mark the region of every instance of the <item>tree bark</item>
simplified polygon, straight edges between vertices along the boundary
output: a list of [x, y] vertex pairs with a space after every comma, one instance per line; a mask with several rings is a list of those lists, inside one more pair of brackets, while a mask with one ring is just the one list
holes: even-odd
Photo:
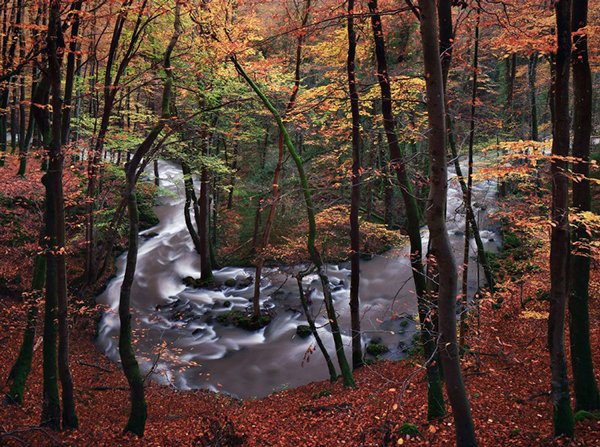
[[430, 233], [431, 253], [436, 262], [439, 279], [439, 311], [440, 339], [438, 345], [443, 366], [447, 392], [452, 407], [456, 433], [456, 444], [461, 447], [477, 445], [469, 403], [461, 373], [457, 347], [456, 322], [457, 269], [446, 228], [445, 213], [447, 194], [446, 142], [444, 85], [440, 58], [435, 0], [419, 0], [421, 19], [420, 27], [423, 51], [427, 98], [427, 110], [430, 128], [428, 136], [430, 167], [430, 190], [426, 215]]
[[554, 434], [571, 437], [574, 432], [574, 420], [571, 406], [564, 345], [565, 313], [568, 296], [569, 222], [568, 211], [568, 191], [567, 162], [562, 158], [569, 155], [570, 134], [569, 129], [569, 75], [571, 52], [570, 0], [559, 0], [555, 3], [557, 46], [553, 87], [554, 95], [554, 111], [551, 173], [552, 179], [552, 216], [550, 267], [550, 310], [548, 320], [548, 342], [550, 349], [550, 356], [552, 392]]
[[199, 236], [193, 224], [191, 217], [190, 208], [193, 198], [195, 198], [193, 181], [191, 171], [188, 165], [183, 160], [181, 163], [182, 171], [184, 178], [185, 197], [184, 212], [184, 217], [187, 229], [193, 242], [195, 250], [199, 255], [201, 252], [201, 245]]
[[348, 17], [347, 22], [348, 44], [347, 67], [348, 86], [352, 118], [352, 180], [350, 219], [351, 259], [350, 315], [351, 319], [352, 343], [352, 364], [355, 369], [363, 365], [363, 360], [360, 321], [360, 301], [359, 296], [360, 274], [360, 227], [359, 220], [360, 198], [361, 166], [361, 150], [359, 96], [356, 84], [356, 70], [355, 66], [356, 48], [356, 34], [354, 28], [354, 0], [348, 0]]
[[[576, 405], [577, 410], [594, 411], [600, 409], [600, 396], [595, 376], [590, 343], [589, 300], [590, 258], [590, 239], [591, 233], [583, 220], [577, 218], [574, 222], [572, 246], [570, 279], [571, 291], [569, 299], [569, 317], [571, 357]], [[592, 83], [586, 34], [577, 34], [574, 38], [574, 53], [571, 61], [573, 73], [573, 156], [577, 159], [573, 164], [573, 172], [582, 176], [581, 180], [572, 182], [573, 207], [578, 211], [591, 211], [591, 193], [589, 175], [590, 142], [592, 130]], [[573, 33], [587, 25], [588, 0], [573, 0], [571, 21]]]
[[534, 141], [539, 141], [538, 129], [537, 106], [536, 78], [537, 64], [537, 52], [535, 52], [529, 57], [528, 70], [528, 79], [530, 102], [530, 139]]
[[[392, 107], [390, 80], [386, 60], [386, 55], [381, 18], [378, 12], [377, 0], [370, 0], [368, 4], [371, 15], [372, 30], [375, 43], [375, 51], [377, 62], [377, 76], [381, 92], [383, 122], [388, 144], [391, 168], [395, 171], [401, 191], [405, 207], [407, 222], [406, 228], [410, 241], [411, 263], [418, 303], [421, 328], [421, 335], [428, 372], [428, 418], [433, 419], [445, 415], [439, 368], [433, 360], [435, 356], [435, 344], [433, 340], [434, 331], [431, 314], [431, 302], [426, 299], [426, 287], [425, 274], [422, 263], [422, 244], [420, 230], [420, 213], [407, 173], [398, 141]], [[431, 26], [437, 25], [435, 18]], [[437, 41], [435, 48], [439, 48]], [[439, 60], [439, 55], [435, 57]]]

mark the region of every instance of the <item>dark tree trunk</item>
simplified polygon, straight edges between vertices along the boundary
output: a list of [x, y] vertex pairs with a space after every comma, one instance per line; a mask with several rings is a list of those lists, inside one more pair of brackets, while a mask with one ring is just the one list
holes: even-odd
[[119, 306], [120, 329], [119, 334], [119, 352], [123, 369], [129, 385], [131, 405], [130, 414], [125, 430], [140, 436], [144, 435], [147, 412], [147, 407], [144, 394], [144, 381], [141, 375], [133, 347], [130, 305], [131, 289], [134, 279], [137, 261], [138, 247], [139, 220], [136, 193], [136, 183], [139, 175], [138, 170], [144, 158], [148, 155], [171, 114], [171, 102], [173, 86], [173, 75], [171, 65], [171, 56], [181, 32], [180, 11], [180, 3], [176, 2], [173, 34], [165, 51], [163, 62], [163, 68], [165, 75], [162, 98], [161, 117], [157, 123], [136, 150], [126, 168], [126, 185], [124, 193], [124, 198], [127, 202], [129, 221], [128, 251], [125, 272], [121, 288]]
[[[197, 221], [200, 244], [201, 271], [200, 276], [202, 283], [206, 285], [212, 284], [214, 280], [212, 270], [212, 266], [210, 254], [209, 218], [210, 214], [210, 195], [209, 191], [211, 182], [209, 172], [207, 167], [202, 166], [200, 176], [200, 191], [198, 203], [199, 212], [197, 215]], [[201, 142], [202, 150], [202, 155], [208, 156], [208, 141], [205, 129], [202, 134]]]
[[[564, 348], [565, 314], [568, 296], [569, 223], [568, 210], [568, 191], [567, 162], [560, 158], [554, 158], [551, 165], [552, 185], [552, 219], [550, 265], [551, 286], [550, 295], [550, 311], [548, 319], [548, 342], [550, 349], [550, 360], [552, 380], [552, 400], [554, 408], [554, 435], [565, 435], [571, 437], [574, 431], [574, 421], [570, 400], [566, 360]], [[556, 157], [565, 157], [569, 155], [570, 134], [569, 129], [569, 76], [571, 52], [570, 0], [558, 0], [555, 4], [557, 45], [553, 88], [554, 94], [554, 110], [552, 155]]]
[[71, 39], [68, 46], [66, 73], [65, 82], [65, 89], [63, 107], [61, 141], [64, 146], [70, 141], [71, 118], [73, 105], [72, 103], [76, 69], [76, 54], [78, 46], [77, 40], [78, 40], [80, 24], [80, 14], [83, 0], [78, 0], [72, 4], [70, 16], [72, 16], [71, 31]]
[[[466, 213], [472, 213], [472, 185], [473, 163], [473, 156], [475, 133], [476, 104], [478, 93], [478, 70], [479, 38], [480, 10], [477, 9], [476, 25], [475, 30], [474, 43], [472, 91], [470, 117], [470, 126], [468, 148], [468, 162], [467, 187], [464, 198]], [[460, 347], [464, 348], [467, 328], [468, 306], [468, 283], [469, 261], [470, 237], [470, 227], [469, 218], [465, 215], [465, 237], [463, 258], [462, 289], [461, 297], [463, 304], [460, 314]]]
[[182, 161], [181, 163], [182, 171], [184, 178], [185, 197], [184, 212], [184, 217], [187, 229], [193, 242], [195, 250], [199, 255], [201, 252], [201, 245], [199, 236], [194, 226], [191, 218], [190, 207], [194, 198], [195, 198], [193, 181], [191, 171], [188, 165]]
[[539, 141], [538, 130], [537, 105], [536, 79], [537, 61], [537, 52], [535, 52], [529, 57], [528, 70], [528, 79], [530, 103], [530, 139], [534, 141]]
[[[593, 411], [600, 409], [600, 395], [595, 377], [590, 344], [589, 299], [590, 257], [590, 231], [582, 220], [576, 219], [574, 223], [570, 279], [569, 315], [570, 341], [576, 405], [577, 410]], [[592, 83], [587, 44], [587, 34], [577, 34], [574, 39], [574, 52], [572, 60], [573, 78], [573, 155], [577, 160], [573, 165], [573, 172], [582, 176], [581, 180], [572, 184], [573, 206], [577, 211], [591, 211], [591, 194], [589, 176], [590, 141], [592, 129]], [[574, 33], [587, 25], [588, 0], [573, 0], [571, 22]]]
[[359, 97], [356, 84], [355, 58], [356, 54], [356, 34], [354, 28], [354, 0], [348, 0], [348, 17], [347, 22], [348, 42], [347, 73], [352, 119], [352, 180], [350, 222], [351, 254], [351, 273], [350, 308], [352, 339], [352, 363], [354, 368], [362, 367], [363, 361], [360, 321], [360, 304], [359, 295], [360, 273], [360, 235], [359, 216], [360, 202], [361, 158], [360, 122]]
[[[421, 335], [428, 372], [428, 417], [431, 419], [443, 416], [445, 413], [439, 369], [436, 363], [431, 361], [435, 355], [433, 326], [431, 322], [431, 303], [426, 300], [426, 287], [425, 274], [422, 263], [422, 244], [420, 230], [420, 213], [407, 173], [398, 142], [392, 108], [390, 80], [387, 65], [381, 18], [378, 12], [376, 0], [372, 0], [368, 3], [371, 14], [371, 20], [377, 63], [377, 76], [381, 92], [383, 122], [390, 154], [390, 163], [396, 174], [404, 202], [407, 221], [406, 229], [410, 240], [411, 263], [418, 303], [421, 328]], [[430, 26], [437, 26], [435, 15]], [[434, 47], [439, 48], [437, 41]], [[435, 57], [439, 62], [439, 54]]]
[[159, 170], [158, 159], [154, 159], [153, 163], [154, 181], [155, 186], [159, 187], [160, 185], [160, 179]]
[[319, 335], [313, 318], [311, 314], [309, 305], [305, 295], [302, 283], [302, 277], [298, 276], [296, 279], [298, 284], [300, 299], [308, 324], [319, 348], [325, 359], [328, 369], [331, 383], [334, 383], [337, 379], [337, 372], [329, 354]]
[[439, 276], [439, 313], [440, 339], [438, 345], [443, 366], [447, 392], [453, 411], [457, 446], [464, 447], [477, 445], [469, 403], [461, 373], [458, 353], [456, 331], [456, 310], [457, 276], [456, 265], [446, 228], [445, 213], [447, 194], [447, 175], [444, 85], [440, 58], [435, 0], [419, 0], [421, 19], [420, 24], [427, 94], [427, 110], [430, 128], [428, 135], [430, 166], [430, 191], [426, 215], [430, 233], [431, 253], [437, 264], [437, 272]]

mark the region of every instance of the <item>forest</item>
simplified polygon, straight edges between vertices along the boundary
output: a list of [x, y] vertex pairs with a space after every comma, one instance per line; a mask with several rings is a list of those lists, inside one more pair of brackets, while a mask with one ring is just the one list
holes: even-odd
[[0, 0], [0, 446], [358, 446], [600, 446], [600, 201], [600, 2], [593, 0]]

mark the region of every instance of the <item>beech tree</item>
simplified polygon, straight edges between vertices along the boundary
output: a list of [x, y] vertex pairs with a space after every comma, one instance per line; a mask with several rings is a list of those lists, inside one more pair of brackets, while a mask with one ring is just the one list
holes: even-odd
[[550, 355], [554, 431], [556, 435], [574, 436], [574, 419], [571, 407], [564, 342], [565, 315], [568, 298], [568, 269], [569, 241], [568, 191], [567, 163], [565, 159], [569, 154], [570, 139], [569, 124], [569, 78], [572, 40], [571, 35], [571, 0], [558, 0], [555, 4], [557, 46], [554, 67], [555, 72], [552, 87], [554, 104], [552, 130], [553, 135], [551, 168], [552, 184], [552, 209], [550, 267], [550, 310], [548, 320], [548, 340]]
[[430, 190], [426, 214], [430, 235], [430, 252], [436, 263], [438, 275], [438, 291], [440, 338], [438, 344], [448, 396], [453, 410], [453, 415], [456, 432], [456, 444], [461, 447], [477, 445], [471, 413], [460, 367], [457, 342], [456, 319], [457, 269], [446, 229], [445, 214], [447, 190], [446, 132], [445, 123], [446, 119], [442, 68], [440, 59], [437, 25], [437, 13], [434, 0], [419, 0], [420, 25], [427, 95], [427, 112], [429, 120], [429, 132], [428, 136], [430, 168], [429, 177]]

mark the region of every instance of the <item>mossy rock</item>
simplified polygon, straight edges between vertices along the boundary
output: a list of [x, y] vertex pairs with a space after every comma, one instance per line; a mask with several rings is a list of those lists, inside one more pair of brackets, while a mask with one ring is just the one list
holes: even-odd
[[311, 336], [312, 335], [312, 331], [309, 325], [298, 325], [296, 329], [296, 335], [303, 339], [305, 339]]
[[195, 278], [191, 277], [192, 276], [188, 276], [184, 278], [183, 279], [182, 281], [186, 286], [191, 287], [195, 287], [196, 282]]
[[379, 341], [370, 341], [366, 348], [366, 352], [371, 355], [377, 357], [386, 353], [389, 352], [389, 348], [386, 345]]
[[268, 325], [271, 321], [271, 317], [268, 315], [262, 315], [257, 318], [254, 318], [242, 311], [238, 310], [232, 310], [225, 313], [218, 315], [216, 319], [219, 323], [227, 325], [228, 324], [250, 331], [254, 331], [262, 328]]
[[235, 287], [237, 283], [236, 279], [234, 278], [227, 278], [224, 282], [223, 284], [227, 287]]
[[227, 300], [223, 302], [223, 307], [231, 307], [232, 304], [231, 301]]

